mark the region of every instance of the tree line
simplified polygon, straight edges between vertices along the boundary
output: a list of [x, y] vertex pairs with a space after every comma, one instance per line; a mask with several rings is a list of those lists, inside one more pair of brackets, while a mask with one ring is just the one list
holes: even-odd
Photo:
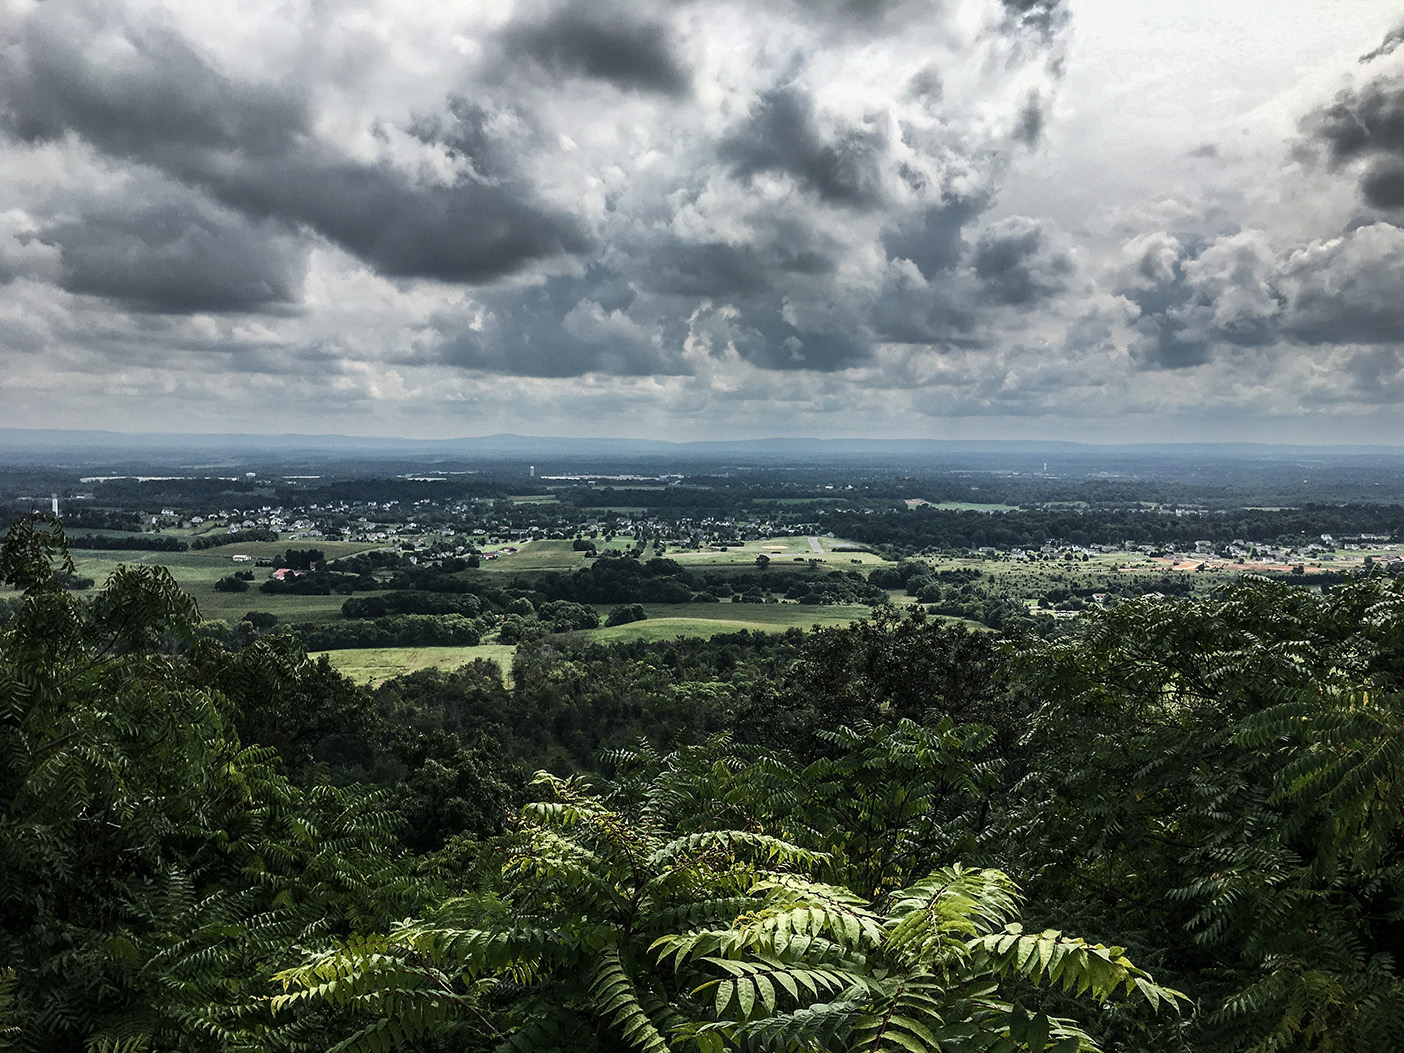
[[1298, 509], [1221, 511], [1181, 516], [1140, 508], [1089, 508], [1080, 512], [1060, 509], [1028, 509], [1006, 512], [989, 512], [921, 507], [899, 510], [830, 510], [823, 515], [824, 529], [840, 536], [902, 552], [947, 549], [977, 549], [982, 547], [1038, 549], [1053, 541], [1082, 545], [1125, 543], [1190, 547], [1197, 539], [1225, 543], [1237, 539], [1261, 543], [1306, 544], [1328, 534], [1339, 537], [1369, 533], [1396, 540], [1404, 528], [1404, 509], [1397, 505], [1308, 506]]

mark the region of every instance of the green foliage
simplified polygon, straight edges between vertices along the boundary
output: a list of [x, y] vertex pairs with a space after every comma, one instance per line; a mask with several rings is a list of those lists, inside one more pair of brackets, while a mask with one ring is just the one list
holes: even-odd
[[208, 534], [191, 539], [190, 548], [196, 550], [257, 542], [278, 541], [278, 535], [275, 531], [261, 528], [249, 528], [221, 534]]
[[750, 697], [738, 707], [735, 720], [738, 738], [794, 752], [808, 759], [827, 754], [830, 748], [819, 732], [859, 722], [890, 723], [903, 718], [919, 721], [933, 708], [960, 720], [992, 726], [1001, 744], [1011, 744], [1018, 735], [1027, 709], [1002, 665], [995, 636], [928, 618], [918, 607], [903, 612], [889, 605], [875, 609], [873, 618], [846, 627], [817, 629], [805, 638], [802, 651], [785, 676], [755, 682]]
[[732, 826], [763, 829], [824, 850], [822, 872], [826, 879], [872, 898], [927, 872], [936, 862], [953, 862], [974, 848], [973, 820], [994, 780], [995, 765], [981, 756], [991, 737], [987, 729], [931, 715], [925, 725], [904, 719], [893, 726], [867, 724], [820, 733], [832, 754], [801, 766], [787, 754], [735, 743], [725, 736], [663, 754], [645, 744], [606, 755], [618, 771], [621, 798], [638, 802], [650, 820], [681, 833]]
[[1404, 860], [1401, 856], [1399, 782], [1404, 751], [1403, 588], [1375, 577], [1319, 596], [1280, 583], [1250, 582], [1211, 602], [1127, 603], [1091, 619], [1083, 635], [1026, 654], [1027, 671], [1047, 695], [1029, 737], [1030, 771], [1019, 786], [1019, 801], [1004, 818], [1003, 863], [1035, 874], [1031, 887], [1040, 911], [1081, 918], [1088, 927], [1117, 926], [1142, 948], [1156, 947], [1166, 970], [1197, 997], [1194, 1048], [1206, 1050], [1386, 1050], [1404, 1046], [1404, 990], [1395, 955], [1404, 941]]
[[66, 562], [64, 538], [56, 523], [39, 516], [14, 523], [0, 551], [2, 580], [23, 589], [23, 609], [0, 630], [0, 938], [0, 961], [14, 972], [0, 1005], [0, 1036], [20, 1050], [221, 1050], [239, 1047], [268, 1026], [256, 1007], [273, 961], [296, 943], [385, 922], [418, 904], [413, 886], [383, 849], [395, 816], [375, 795], [323, 786], [299, 792], [277, 774], [273, 750], [240, 745], [228, 697], [196, 681], [188, 661], [169, 653], [192, 636], [195, 606], [159, 567], [121, 567], [90, 601], [81, 602], [58, 586]]
[[[20, 590], [0, 610], [0, 1047], [27, 1050], [721, 1050], [1182, 1050], [1197, 1053], [1389, 1053], [1404, 1046], [1404, 859], [1404, 583], [1380, 577], [1344, 583], [1325, 596], [1281, 583], [1251, 582], [1204, 601], [1131, 602], [1087, 616], [1062, 639], [1002, 653], [996, 640], [891, 609], [846, 630], [607, 647], [543, 636], [548, 627], [582, 624], [594, 610], [535, 588], [444, 593], [422, 617], [478, 625], [462, 612], [529, 606], [509, 688], [491, 663], [397, 679], [370, 697], [285, 635], [226, 629], [234, 655], [198, 633], [195, 605], [159, 568], [123, 566], [93, 595], [78, 596], [58, 523], [28, 516], [0, 544], [0, 580]], [[515, 761], [527, 756], [582, 769], [602, 755], [614, 785], [538, 775], [539, 802], [522, 805]], [[677, 585], [676, 564], [615, 558], [594, 584]], [[893, 571], [895, 584], [946, 599], [972, 582], [934, 579], [916, 562]], [[378, 793], [326, 784], [357, 778], [395, 786], [395, 808]], [[376, 593], [387, 616], [407, 619], [396, 593]], [[433, 854], [412, 862], [396, 854], [404, 843]], [[715, 735], [735, 713], [737, 736]]]
[[481, 641], [482, 623], [479, 619], [453, 614], [405, 614], [335, 622], [293, 624], [289, 628], [310, 650], [410, 646], [475, 646]]
[[519, 827], [508, 841], [499, 894], [453, 901], [423, 922], [408, 922], [382, 937], [343, 942], [282, 973], [275, 1009], [327, 1004], [342, 1010], [349, 1033], [335, 1050], [378, 1050], [456, 1026], [501, 1040], [501, 1049], [634, 1049], [649, 1052], [690, 1048], [706, 1053], [729, 1049], [1000, 1050], [1096, 1048], [1072, 1022], [1025, 1011], [1009, 997], [1024, 984], [1046, 984], [1103, 1001], [1116, 993], [1155, 1005], [1178, 1003], [1181, 996], [1154, 983], [1120, 951], [1049, 933], [1024, 937], [1015, 920], [1020, 895], [1000, 871], [946, 867], [875, 900], [813, 876], [827, 855], [761, 831], [708, 828], [678, 834], [660, 820], [689, 795], [662, 787], [636, 811], [621, 811], [576, 782], [539, 774], [547, 800], [524, 807]]
[[610, 610], [605, 621], [606, 628], [630, 623], [646, 619], [647, 615], [640, 604], [635, 603], [616, 606]]

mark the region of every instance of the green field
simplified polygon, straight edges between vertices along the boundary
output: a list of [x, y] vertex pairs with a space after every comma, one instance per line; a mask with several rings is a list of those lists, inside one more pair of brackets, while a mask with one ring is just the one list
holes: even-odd
[[450, 671], [478, 659], [495, 660], [502, 669], [504, 681], [510, 688], [512, 662], [516, 649], [514, 645], [485, 644], [471, 647], [418, 647], [351, 649], [313, 652], [312, 657], [326, 655], [333, 667], [359, 684], [373, 687], [392, 677], [429, 668]]
[[929, 507], [941, 510], [975, 511], [988, 512], [1001, 512], [1018, 511], [1019, 507], [1006, 504], [951, 501], [943, 501], [935, 503], [930, 503]]
[[[860, 605], [830, 606], [807, 606], [795, 604], [723, 604], [644, 605], [648, 620], [622, 626], [565, 634], [574, 641], [606, 643], [640, 640], [653, 641], [674, 639], [685, 636], [707, 637], [740, 631], [777, 632], [792, 628], [844, 625], [868, 616], [871, 608]], [[359, 683], [373, 686], [397, 675], [430, 667], [449, 671], [480, 657], [497, 661], [509, 681], [515, 645], [485, 644], [471, 647], [415, 647], [348, 649], [313, 653], [327, 655], [333, 666]]]
[[[607, 643], [625, 640], [664, 640], [687, 636], [705, 637], [744, 630], [755, 632], [779, 632], [792, 628], [808, 629], [814, 626], [846, 625], [868, 616], [872, 609], [864, 605], [813, 606], [796, 604], [689, 603], [685, 604], [642, 604], [648, 620], [619, 626], [568, 634], [575, 638]], [[600, 607], [601, 614], [607, 613], [608, 607]]]
[[481, 565], [482, 570], [495, 573], [500, 572], [567, 571], [582, 568], [587, 562], [585, 553], [572, 550], [572, 540], [537, 540], [521, 542], [509, 542], [502, 546], [487, 546], [488, 551], [510, 546], [519, 548], [518, 552], [483, 561]]
[[[834, 569], [849, 569], [856, 565], [869, 568], [885, 562], [872, 552], [834, 552], [834, 547], [859, 547], [856, 542], [824, 537], [816, 538], [822, 551], [815, 552], [805, 536], [794, 536], [764, 539], [731, 546], [725, 550], [710, 547], [695, 551], [666, 546], [661, 558], [674, 559], [683, 567], [717, 567], [754, 566], [757, 555], [765, 554], [776, 564], [806, 564], [812, 558]], [[592, 558], [573, 549], [571, 540], [538, 540], [506, 543], [519, 548], [518, 552], [482, 562], [482, 570], [491, 573], [509, 573], [576, 570], [586, 566]], [[591, 539], [598, 551], [629, 551], [636, 542], [632, 535], [619, 535], [609, 542], [599, 538]], [[649, 542], [640, 557], [645, 561], [658, 555], [655, 544]]]
[[670, 549], [665, 555], [684, 566], [729, 566], [741, 564], [754, 564], [758, 555], [765, 554], [776, 565], [794, 563], [798, 565], [814, 559], [834, 569], [848, 569], [857, 564], [868, 567], [885, 563], [880, 557], [870, 552], [834, 552], [834, 547], [861, 547], [855, 542], [836, 538], [816, 537], [821, 551], [815, 552], [806, 536], [786, 536], [750, 541], [729, 547], [724, 551], [714, 548], [706, 548], [696, 551]]
[[[235, 554], [248, 555], [255, 559], [280, 557], [289, 547], [313, 547], [321, 549], [330, 559], [385, 547], [381, 544], [306, 540], [293, 542], [256, 542], [183, 552], [159, 552], [132, 550], [72, 550], [75, 567], [80, 575], [94, 578], [100, 586], [120, 563], [167, 567], [176, 582], [195, 597], [203, 618], [236, 621], [250, 610], [270, 611], [284, 621], [322, 621], [338, 618], [346, 596], [270, 596], [259, 593], [256, 588], [268, 575], [268, 568], [255, 568], [252, 563], [235, 563], [231, 557]], [[254, 570], [255, 578], [247, 592], [223, 593], [215, 591], [213, 583], [237, 570]]]
[[[522, 542], [510, 542], [500, 546], [487, 546], [488, 551], [510, 545], [519, 548], [518, 552], [483, 561], [481, 569], [491, 573], [511, 573], [576, 570], [587, 566], [594, 558], [574, 549], [572, 540], [537, 540]], [[599, 553], [608, 550], [623, 552], [631, 550], [636, 543], [633, 535], [619, 535], [609, 542], [601, 538], [590, 539]], [[647, 561], [658, 554], [652, 541], [645, 544], [641, 559]], [[670, 559], [677, 554], [671, 549], [662, 554]]]

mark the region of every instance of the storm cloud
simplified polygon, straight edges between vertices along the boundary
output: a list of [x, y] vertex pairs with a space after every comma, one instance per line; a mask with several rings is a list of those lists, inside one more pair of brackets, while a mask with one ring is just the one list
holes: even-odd
[[136, 311], [159, 313], [233, 312], [272, 308], [297, 302], [305, 266], [305, 252], [291, 236], [267, 223], [250, 222], [237, 212], [223, 208], [182, 187], [157, 179], [144, 179], [104, 198], [83, 203], [78, 215], [49, 223], [38, 234], [39, 241], [59, 248], [64, 288], [74, 293], [110, 298]]
[[1281, 344], [1404, 344], [1404, 299], [1396, 294], [1404, 284], [1404, 229], [1380, 221], [1344, 234], [1275, 252], [1265, 231], [1247, 231], [1199, 245], [1186, 245], [1164, 231], [1127, 244], [1125, 276], [1119, 291], [1136, 309], [1135, 327], [1140, 336], [1133, 353], [1145, 366], [1170, 369], [1201, 365], [1235, 348], [1257, 348]]
[[[25, 20], [0, 80], [5, 105], [0, 122], [14, 137], [33, 143], [73, 135], [115, 159], [152, 167], [257, 221], [270, 221], [319, 233], [388, 275], [480, 282], [512, 273], [531, 260], [586, 249], [589, 240], [578, 221], [533, 203], [530, 188], [458, 174], [446, 179], [427, 179], [385, 161], [365, 162], [317, 138], [307, 101], [289, 88], [226, 76], [170, 30], [49, 3]], [[88, 285], [102, 284], [90, 273]]]
[[975, 273], [988, 293], [1001, 303], [1015, 305], [1028, 305], [1062, 291], [1074, 266], [1066, 253], [1053, 248], [1043, 226], [1035, 219], [1016, 216], [997, 222], [982, 232], [974, 248], [973, 263]]
[[730, 163], [732, 172], [748, 180], [763, 172], [784, 174], [829, 203], [859, 206], [876, 204], [881, 196], [879, 158], [884, 149], [884, 135], [876, 128], [839, 127], [828, 133], [819, 128], [812, 102], [804, 92], [790, 84], [764, 92], [744, 124], [721, 143], [720, 158]]
[[[1336, 168], [1351, 167], [1359, 170], [1361, 195], [1371, 207], [1387, 211], [1404, 210], [1404, 71], [1374, 74], [1365, 83], [1341, 91], [1332, 104], [1310, 117], [1305, 123], [1308, 133], [1325, 145], [1331, 162]], [[1362, 58], [1362, 64], [1370, 65], [1391, 55], [1404, 37], [1404, 25], [1393, 30], [1380, 47]]]
[[[560, 413], [621, 413], [641, 430], [680, 415], [699, 433], [813, 418], [836, 430], [901, 419], [909, 431], [969, 416], [1144, 412], [1269, 404], [1280, 410], [1363, 401], [1372, 382], [1396, 390], [1404, 347], [1404, 47], [1385, 15], [1350, 15], [1361, 32], [1316, 51], [1305, 34], [1280, 64], [1314, 71], [1257, 93], [1258, 77], [1204, 78], [1206, 46], [1232, 52], [1236, 38], [1146, 8], [1125, 18], [1155, 57], [1175, 45], [1181, 66], [1123, 79], [1133, 35], [1059, 0], [505, 0], [500, 4], [255, 0], [230, 8], [146, 0], [15, 0], [0, 23], [0, 412], [63, 404], [75, 391], [144, 411], [156, 392], [269, 414], [316, 405], [328, 430], [337, 407], [375, 408], [414, 427], [525, 428], [513, 414], [568, 432]], [[1339, 26], [1292, 0], [1320, 35]], [[1236, 59], [1272, 73], [1272, 59], [1240, 51]], [[1236, 5], [1215, 17], [1257, 24]]]
[[669, 29], [662, 21], [638, 18], [628, 10], [598, 3], [577, 3], [549, 10], [541, 19], [524, 18], [509, 25], [499, 37], [506, 63], [526, 64], [551, 77], [583, 76], [607, 81], [623, 90], [640, 90], [680, 96], [690, 91], [690, 74], [676, 51]]
[[[281, 78], [239, 69], [165, 19], [57, 1], [34, 8], [13, 27], [0, 80], [0, 129], [28, 149], [78, 143], [127, 177], [126, 199], [112, 192], [38, 224], [43, 240], [60, 251], [62, 288], [152, 313], [295, 310], [311, 239], [323, 239], [388, 279], [427, 279], [467, 288], [480, 328], [440, 333], [438, 360], [459, 368], [543, 376], [664, 373], [680, 368], [683, 319], [700, 310], [723, 310], [728, 351], [763, 369], [834, 371], [867, 362], [880, 338], [969, 331], [980, 308], [945, 289], [894, 293], [885, 260], [910, 259], [927, 279], [974, 265], [980, 278], [959, 288], [1010, 305], [1053, 292], [1059, 265], [987, 232], [973, 257], [965, 235], [995, 199], [993, 187], [1014, 146], [1036, 139], [1040, 101], [1052, 90], [1059, 5], [1039, 2], [988, 7], [969, 41], [958, 40], [955, 10], [933, 18], [928, 4], [837, 6], [833, 14], [863, 31], [852, 43], [823, 38], [805, 59], [806, 9], [744, 2], [719, 9], [715, 26], [686, 5], [659, 3], [520, 5], [505, 22], [477, 30], [479, 45], [442, 86], [404, 113], [368, 116], [354, 148], [327, 132], [326, 91], [312, 69]], [[1009, 70], [1005, 119], [966, 123], [948, 87], [935, 87], [931, 44], [948, 52], [947, 78], [984, 69], [995, 54]], [[868, 68], [874, 52], [908, 71], [897, 94]], [[729, 33], [727, 16], [754, 36], [733, 59], [716, 50]], [[700, 70], [727, 93], [709, 106], [690, 102]], [[641, 169], [626, 175], [595, 143], [630, 152]], [[638, 109], [628, 98], [662, 100], [663, 109]], [[616, 94], [577, 94], [588, 83]], [[611, 107], [634, 116], [615, 127]]]

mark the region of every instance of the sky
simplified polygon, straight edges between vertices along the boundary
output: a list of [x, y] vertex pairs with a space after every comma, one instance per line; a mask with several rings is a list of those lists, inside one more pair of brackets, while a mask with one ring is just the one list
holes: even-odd
[[178, 432], [316, 433], [442, 438], [503, 433], [691, 440], [781, 436], [1404, 444], [1404, 2], [1352, 0], [460, 0], [0, 0], [0, 426]]

